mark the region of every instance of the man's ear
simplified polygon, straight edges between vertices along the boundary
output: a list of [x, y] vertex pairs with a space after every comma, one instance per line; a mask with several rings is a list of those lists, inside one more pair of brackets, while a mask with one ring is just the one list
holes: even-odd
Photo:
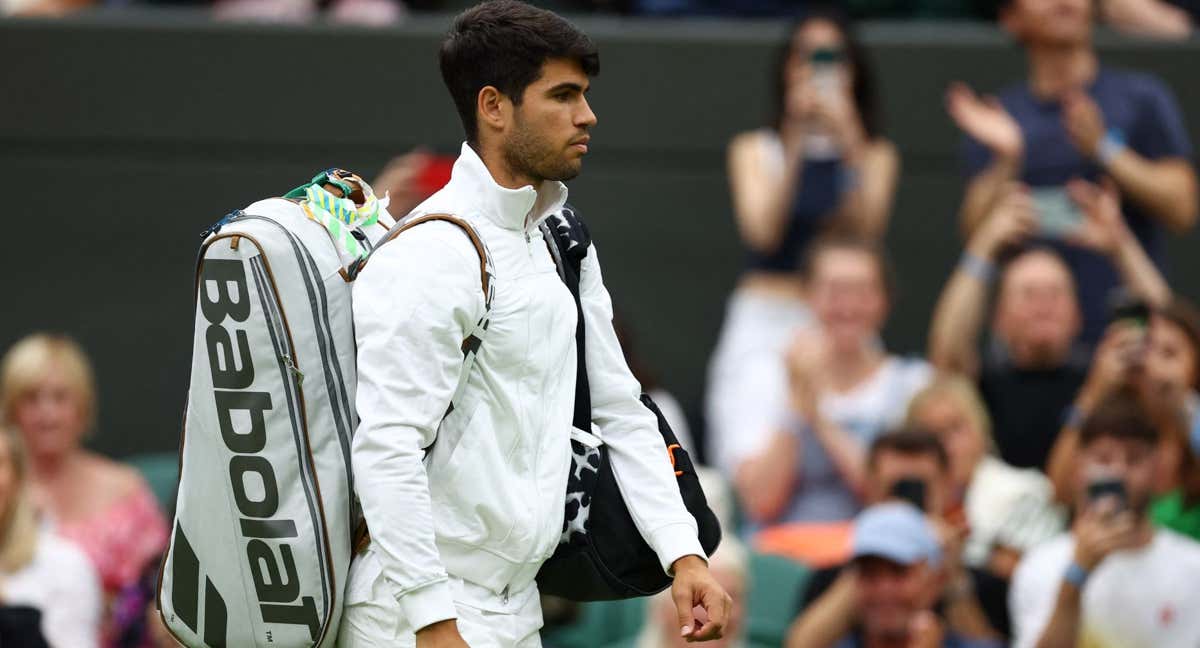
[[481, 129], [486, 128], [492, 130], [504, 130], [511, 116], [512, 102], [495, 87], [490, 85], [482, 88], [478, 94], [476, 107], [478, 122]]

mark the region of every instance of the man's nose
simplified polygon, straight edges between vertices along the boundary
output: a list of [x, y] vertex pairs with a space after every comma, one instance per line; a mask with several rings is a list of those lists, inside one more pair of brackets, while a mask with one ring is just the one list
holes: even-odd
[[586, 98], [583, 98], [581, 111], [577, 115], [575, 125], [581, 127], [589, 129], [595, 126], [598, 120], [589, 103]]

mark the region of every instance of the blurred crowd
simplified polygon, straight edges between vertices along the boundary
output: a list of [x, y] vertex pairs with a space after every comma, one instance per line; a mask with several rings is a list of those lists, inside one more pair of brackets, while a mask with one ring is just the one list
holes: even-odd
[[[414, 12], [456, 12], [473, 4], [472, 0], [0, 0], [0, 15], [53, 17], [87, 9], [138, 7], [189, 7], [210, 10], [216, 18], [225, 20], [296, 23], [321, 19], [358, 25], [379, 26], [401, 23]], [[546, 0], [538, 5], [558, 12], [658, 16], [689, 16], [765, 18], [794, 17], [806, 13], [815, 3], [811, 0]], [[1200, 16], [1200, 0], [1105, 0], [1097, 4], [1097, 20], [1121, 33], [1161, 39], [1176, 40], [1190, 37]], [[999, 17], [996, 0], [834, 0], [841, 11], [855, 20], [989, 21]]]
[[889, 353], [880, 335], [890, 309], [902, 308], [883, 244], [900, 166], [897, 148], [880, 134], [871, 72], [842, 13], [810, 12], [794, 29], [776, 68], [775, 118], [766, 127], [734, 138], [728, 156], [734, 214], [745, 251], [745, 270], [728, 304], [720, 340], [711, 362], [706, 408], [708, 457], [738, 495], [741, 536], [754, 551], [787, 555], [814, 570], [799, 590], [788, 646], [1011, 646], [1184, 647], [1200, 643], [1199, 620], [1180, 612], [1200, 603], [1200, 467], [1200, 311], [1175, 293], [1164, 274], [1166, 239], [1191, 229], [1197, 219], [1197, 184], [1188, 132], [1171, 90], [1153, 75], [1103, 66], [1091, 45], [1096, 5], [1085, 0], [1006, 0], [998, 9], [998, 22], [1025, 51], [1027, 75], [995, 96], [979, 96], [965, 83], [952, 84], [945, 96], [947, 117], [963, 131], [962, 253], [932, 313], [925, 358]]
[[[725, 646], [917, 648], [982, 647], [1196, 648], [1200, 640], [1200, 440], [1200, 313], [1165, 276], [1166, 241], [1193, 228], [1198, 214], [1197, 181], [1187, 129], [1171, 89], [1152, 75], [1104, 66], [1091, 45], [1097, 16], [1124, 28], [1167, 36], [1186, 35], [1199, 4], [1158, 0], [1004, 0], [990, 12], [1026, 54], [1027, 75], [995, 96], [978, 96], [965, 79], [946, 90], [946, 117], [963, 131], [962, 251], [928, 323], [927, 352], [923, 358], [889, 352], [881, 334], [890, 310], [904, 308], [884, 243], [901, 167], [901, 151], [882, 134], [873, 77], [849, 16], [981, 15], [967, 2], [863, 2], [830, 9], [809, 8], [791, 31], [773, 69], [772, 117], [762, 128], [735, 136], [727, 151], [732, 210], [746, 259], [710, 362], [703, 434], [693, 436], [678, 404], [637, 356], [627, 329], [618, 325], [630, 365], [689, 447], [701, 439], [706, 490], [728, 533], [712, 567], [737, 603]], [[84, 351], [68, 337], [34, 333], [7, 350], [0, 365], [0, 637], [25, 637], [19, 645], [145, 647], [169, 645], [153, 603], [159, 559], [171, 530], [162, 505], [136, 470], [84, 449], [97, 413], [95, 380]], [[419, 149], [391, 161], [374, 183], [398, 218], [446, 182], [452, 160]], [[611, 9], [657, 13], [788, 14], [796, 7], [772, 0], [637, 0]], [[654, 648], [680, 644], [671, 600], [654, 598], [636, 616], [642, 628], [614, 645]], [[594, 611], [546, 601], [547, 646], [599, 645], [595, 639], [571, 640], [566, 630]], [[787, 563], [803, 576], [756, 597]], [[754, 629], [764, 618], [777, 625], [777, 637]], [[784, 558], [769, 570], [753, 568], [768, 556]]]

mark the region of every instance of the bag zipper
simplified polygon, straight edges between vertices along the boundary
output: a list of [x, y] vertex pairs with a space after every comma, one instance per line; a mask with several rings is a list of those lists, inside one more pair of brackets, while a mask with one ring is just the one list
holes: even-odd
[[[318, 646], [324, 641], [332, 620], [332, 613], [336, 606], [336, 581], [332, 565], [333, 555], [328, 534], [328, 525], [319, 484], [307, 421], [306, 404], [302, 387], [303, 374], [299, 370], [292, 333], [283, 306], [278, 299], [277, 285], [263, 246], [253, 236], [242, 233], [237, 234], [248, 240], [258, 249], [263, 271], [267, 277], [270, 293], [269, 297], [278, 308], [279, 323], [283, 329], [285, 344], [285, 353], [281, 354], [281, 358], [292, 374], [293, 383], [299, 407], [299, 418], [304, 450], [307, 456], [307, 462], [304, 467], [310, 478], [313, 486], [320, 526], [319, 535], [324, 551], [324, 557], [318, 556], [324, 567], [328, 584], [320, 635], [313, 645]], [[270, 319], [272, 313], [264, 313]]]

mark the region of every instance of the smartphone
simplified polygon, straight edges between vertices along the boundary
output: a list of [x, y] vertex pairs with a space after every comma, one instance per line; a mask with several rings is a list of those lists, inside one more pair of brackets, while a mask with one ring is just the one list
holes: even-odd
[[1046, 238], [1059, 239], [1063, 238], [1080, 227], [1084, 221], [1085, 216], [1068, 194], [1065, 187], [1057, 186], [1031, 188], [1030, 193], [1033, 200], [1039, 223], [1039, 235]]
[[1149, 305], [1143, 300], [1125, 290], [1114, 292], [1109, 302], [1110, 323], [1125, 321], [1145, 329], [1148, 324], [1151, 313]]
[[840, 49], [832, 48], [817, 48], [812, 51], [809, 57], [809, 62], [812, 69], [812, 81], [818, 93], [826, 97], [836, 97], [841, 92], [843, 83], [842, 72], [843, 53]]
[[1118, 511], [1128, 509], [1128, 496], [1123, 480], [1113, 477], [1104, 477], [1092, 481], [1088, 484], [1087, 493], [1089, 505], [1093, 506], [1105, 498], [1116, 498]]
[[906, 477], [900, 479], [894, 483], [889, 494], [894, 498], [911, 503], [919, 509], [923, 511], [927, 511], [927, 487], [925, 481], [918, 478]]
[[1134, 296], [1127, 289], [1120, 289], [1110, 295], [1109, 304], [1109, 323], [1123, 322], [1134, 327], [1138, 330], [1138, 342], [1129, 349], [1126, 360], [1132, 367], [1142, 365], [1149, 346], [1148, 332], [1149, 320], [1151, 316], [1151, 310], [1148, 304], [1143, 300]]

